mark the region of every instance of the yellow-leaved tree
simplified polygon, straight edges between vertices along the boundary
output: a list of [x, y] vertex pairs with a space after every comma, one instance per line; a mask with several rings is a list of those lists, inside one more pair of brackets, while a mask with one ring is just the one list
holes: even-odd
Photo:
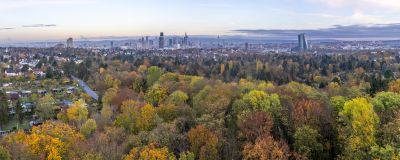
[[79, 127], [88, 119], [88, 115], [89, 113], [87, 107], [87, 106], [84, 100], [80, 99], [72, 104], [72, 107], [71, 105], [69, 109], [68, 107], [67, 114], [68, 120], [74, 124]]
[[6, 146], [10, 145], [14, 145], [27, 146], [29, 150], [34, 156], [41, 157], [41, 159], [55, 160], [68, 159], [74, 159], [74, 153], [76, 148], [72, 147], [75, 146], [77, 142], [84, 140], [84, 137], [79, 133], [72, 127], [67, 124], [59, 122], [45, 122], [43, 125], [32, 128], [31, 134], [27, 134], [21, 131], [9, 135], [4, 138], [3, 142]]
[[379, 122], [379, 118], [373, 109], [373, 105], [369, 103], [367, 99], [363, 98], [358, 98], [348, 101], [344, 104], [343, 109], [339, 114], [340, 132], [339, 138], [343, 141], [344, 150], [342, 158], [347, 159], [368, 159], [368, 152], [370, 151], [370, 147], [375, 145], [376, 141], [375, 137], [376, 127]]

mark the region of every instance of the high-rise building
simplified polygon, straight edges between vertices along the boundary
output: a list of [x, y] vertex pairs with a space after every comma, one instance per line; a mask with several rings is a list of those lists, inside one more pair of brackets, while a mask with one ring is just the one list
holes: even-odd
[[149, 45], [151, 48], [154, 44], [154, 41], [153, 40], [149, 40]]
[[73, 48], [73, 37], [72, 39], [71, 37], [67, 39], [67, 43], [66, 47], [69, 48]]
[[173, 46], [173, 39], [169, 39], [168, 47], [172, 48]]
[[145, 38], [145, 48], [148, 49], [149, 47], [149, 37], [147, 35]]
[[298, 47], [299, 51], [304, 51], [309, 49], [308, 43], [306, 38], [305, 33], [301, 33], [303, 34], [299, 34], [298, 37]]
[[114, 47], [114, 42], [112, 41], [111, 40], [110, 45], [111, 49], [115, 48]]
[[159, 42], [159, 48], [162, 49], [164, 48], [164, 42], [165, 44], [164, 37], [164, 33], [162, 32], [160, 33]]
[[185, 35], [183, 39], [183, 45], [184, 47], [188, 47], [188, 36], [186, 32], [185, 31]]
[[245, 50], [248, 50], [249, 46], [249, 43], [247, 41], [245, 44]]

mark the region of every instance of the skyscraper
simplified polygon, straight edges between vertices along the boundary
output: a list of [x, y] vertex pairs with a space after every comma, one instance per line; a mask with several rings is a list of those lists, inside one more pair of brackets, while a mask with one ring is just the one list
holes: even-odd
[[159, 42], [159, 48], [162, 49], [164, 48], [164, 44], [165, 42], [164, 37], [164, 33], [162, 32], [160, 33]]
[[73, 37], [72, 39], [71, 37], [67, 39], [67, 46], [65, 47], [69, 48], [73, 48]]
[[185, 31], [185, 35], [183, 39], [183, 45], [185, 48], [188, 47], [188, 36], [186, 32]]
[[305, 33], [301, 33], [303, 34], [299, 34], [298, 37], [298, 47], [299, 51], [304, 51], [308, 49], [309, 49], [308, 43], [306, 38]]
[[148, 49], [149, 47], [149, 37], [147, 35], [145, 38], [145, 48]]
[[173, 46], [173, 39], [169, 39], [168, 43], [169, 41], [168, 46], [168, 47], [172, 48]]

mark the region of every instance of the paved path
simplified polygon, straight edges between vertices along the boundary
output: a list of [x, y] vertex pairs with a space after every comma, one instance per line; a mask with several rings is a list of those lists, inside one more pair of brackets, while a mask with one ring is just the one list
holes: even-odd
[[90, 88], [84, 81], [74, 76], [70, 76], [72, 77], [72, 79], [77, 81], [79, 86], [89, 95], [94, 99], [97, 101], [98, 101], [99, 97], [97, 93]]

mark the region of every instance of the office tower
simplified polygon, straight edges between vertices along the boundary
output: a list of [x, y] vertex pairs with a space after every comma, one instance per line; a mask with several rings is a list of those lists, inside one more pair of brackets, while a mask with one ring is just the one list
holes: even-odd
[[169, 39], [168, 47], [169, 46], [171, 49], [173, 46], [173, 39]]
[[178, 38], [177, 37], [173, 37], [173, 43], [174, 45], [178, 44]]
[[183, 39], [183, 46], [186, 48], [188, 45], [188, 36], [186, 32], [185, 31], [185, 35]]
[[69, 48], [73, 48], [73, 37], [72, 39], [71, 37], [67, 39], [67, 46], [65, 47]]
[[114, 47], [114, 42], [112, 40], [110, 43], [111, 49], [115, 48]]
[[159, 48], [162, 49], [164, 48], [164, 42], [165, 44], [164, 39], [164, 33], [162, 32], [160, 33], [159, 42]]
[[245, 50], [248, 50], [249, 45], [247, 41], [245, 44]]
[[145, 46], [147, 50], [149, 47], [149, 37], [147, 35], [145, 38]]
[[299, 51], [304, 51], [308, 49], [309, 49], [308, 43], [306, 38], [305, 33], [301, 33], [303, 34], [299, 34], [298, 37], [298, 47]]
[[147, 44], [145, 40], [145, 37], [143, 37], [139, 40], [141, 47], [142, 48], [146, 48]]

